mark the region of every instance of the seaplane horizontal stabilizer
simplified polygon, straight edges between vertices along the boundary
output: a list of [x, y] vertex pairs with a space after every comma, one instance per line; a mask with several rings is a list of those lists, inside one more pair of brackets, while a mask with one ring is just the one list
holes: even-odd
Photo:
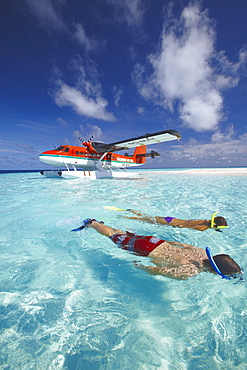
[[143, 154], [137, 154], [137, 157], [148, 157], [155, 158], [155, 156], [159, 156], [161, 155], [157, 152], [153, 150], [149, 153]]

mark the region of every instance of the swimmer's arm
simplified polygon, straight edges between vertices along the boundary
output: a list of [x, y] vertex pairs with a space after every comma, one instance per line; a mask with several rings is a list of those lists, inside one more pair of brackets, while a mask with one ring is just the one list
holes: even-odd
[[139, 264], [135, 264], [136, 267], [152, 275], [160, 275], [173, 279], [180, 280], [184, 280], [191, 276], [194, 276], [184, 271], [180, 271], [179, 273], [179, 269], [173, 269], [177, 271], [173, 273], [172, 273], [170, 267], [169, 269], [164, 267], [148, 266], [141, 265]]
[[208, 229], [210, 227], [207, 225], [196, 225], [194, 226], [190, 226], [187, 228], [192, 228], [199, 231], [204, 231]]
[[203, 231], [207, 230], [210, 226], [210, 222], [206, 220], [187, 220], [173, 219], [171, 223], [171, 226], [173, 226], [181, 228], [187, 228], [194, 229], [199, 231]]

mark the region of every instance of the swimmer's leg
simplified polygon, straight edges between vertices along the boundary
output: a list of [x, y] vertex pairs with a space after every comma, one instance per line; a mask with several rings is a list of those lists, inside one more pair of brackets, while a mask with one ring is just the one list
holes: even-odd
[[140, 212], [141, 211], [137, 211], [130, 209], [128, 211], [133, 213], [134, 214], [135, 214], [139, 216], [147, 216], [145, 214]]
[[97, 221], [93, 220], [90, 224], [89, 227], [94, 229], [95, 230], [99, 233], [108, 237], [110, 237], [115, 234], [124, 234], [126, 233], [121, 230], [112, 228], [113, 227], [108, 226]]
[[163, 217], [156, 216], [152, 217], [153, 216], [141, 215], [139, 217], [133, 216], [120, 216], [129, 219], [142, 221], [147, 222], [153, 224], [167, 224], [166, 219], [165, 221]]

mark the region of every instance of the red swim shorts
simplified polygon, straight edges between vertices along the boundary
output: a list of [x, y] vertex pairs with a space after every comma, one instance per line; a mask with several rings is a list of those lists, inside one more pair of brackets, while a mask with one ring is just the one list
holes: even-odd
[[128, 234], [115, 234], [110, 237], [110, 238], [116, 245], [125, 250], [127, 250], [139, 255], [143, 256], [147, 256], [151, 252], [157, 247], [165, 241], [154, 236], [141, 236], [130, 233], [126, 233]]

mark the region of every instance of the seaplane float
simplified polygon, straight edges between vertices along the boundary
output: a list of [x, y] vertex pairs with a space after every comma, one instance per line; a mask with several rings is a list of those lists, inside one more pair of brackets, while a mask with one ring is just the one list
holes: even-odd
[[[126, 170], [131, 167], [143, 165], [148, 157], [154, 158], [160, 154], [153, 150], [149, 153], [146, 152], [147, 145], [156, 144], [163, 142], [175, 140], [180, 140], [181, 136], [179, 132], [175, 130], [166, 130], [150, 134], [150, 133], [130, 139], [107, 144], [90, 140], [81, 143], [83, 146], [62, 145], [55, 149], [46, 151], [39, 155], [39, 160], [44, 163], [54, 166], [59, 169], [47, 171], [40, 171], [41, 175], [48, 177], [63, 178], [69, 179], [78, 178], [96, 179], [107, 178], [128, 178], [137, 177], [141, 174]], [[126, 153], [122, 155], [115, 152], [136, 148], [133, 154]]]

